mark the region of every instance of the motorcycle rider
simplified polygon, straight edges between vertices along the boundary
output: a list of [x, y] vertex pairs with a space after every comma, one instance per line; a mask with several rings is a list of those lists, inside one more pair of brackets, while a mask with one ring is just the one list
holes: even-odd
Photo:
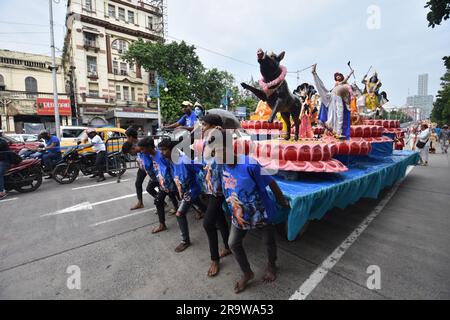
[[[60, 140], [55, 136], [50, 135], [49, 131], [42, 131], [38, 137], [39, 140], [44, 139], [46, 145], [41, 150], [46, 152], [42, 155], [42, 159], [44, 166], [46, 172], [50, 173], [52, 172], [56, 163], [61, 160], [62, 156], [61, 155]], [[51, 179], [52, 175], [50, 174], [46, 179]]]
[[95, 129], [88, 129], [86, 132], [88, 139], [84, 139], [83, 143], [89, 142], [89, 144], [93, 149], [96, 154], [96, 163], [95, 161], [96, 173], [90, 178], [94, 178], [98, 177], [97, 182], [101, 182], [106, 180], [104, 173], [104, 169], [106, 162], [106, 157], [107, 155], [106, 150], [106, 146], [101, 137], [100, 137]]
[[6, 197], [7, 195], [4, 186], [4, 176], [11, 164], [9, 158], [8, 154], [10, 151], [8, 144], [4, 139], [0, 139], [0, 200]]

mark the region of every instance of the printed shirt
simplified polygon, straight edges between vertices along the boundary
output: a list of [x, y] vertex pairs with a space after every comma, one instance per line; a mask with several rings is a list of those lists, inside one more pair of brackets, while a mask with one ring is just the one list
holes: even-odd
[[197, 179], [197, 176], [203, 166], [195, 164], [184, 155], [180, 155], [177, 163], [172, 163], [172, 167], [173, 177], [175, 184], [181, 198], [190, 201], [197, 199], [201, 192], [201, 187]]
[[167, 192], [175, 191], [175, 187], [172, 175], [170, 163], [162, 156], [159, 150], [157, 150], [156, 155], [152, 157], [153, 161], [153, 168], [160, 186], [164, 190]]
[[53, 148], [49, 149], [48, 148], [48, 152], [54, 154], [52, 153], [57, 154], [61, 152], [60, 144], [60, 140], [55, 136], [51, 136], [51, 138], [50, 139], [45, 141], [45, 146], [48, 147], [52, 145], [52, 144], [56, 144], [55, 145]]
[[187, 115], [182, 116], [178, 122], [181, 126], [189, 127], [190, 128], [194, 127], [194, 126], [198, 120], [197, 116], [192, 112], [189, 116]]
[[244, 230], [249, 230], [265, 226], [273, 221], [277, 211], [274, 201], [270, 198], [266, 188], [274, 179], [267, 175], [261, 175], [262, 167], [258, 164], [251, 164], [249, 156], [241, 156], [237, 165], [233, 167], [226, 165], [223, 166], [223, 192], [232, 215], [232, 223], [236, 228]]
[[199, 173], [200, 180], [203, 186], [203, 191], [207, 194], [215, 196], [219, 196], [223, 195], [222, 188], [222, 183], [223, 165], [217, 163], [216, 159], [213, 157], [207, 159], [204, 157], [205, 151], [206, 141], [203, 147], [203, 151], [202, 153], [203, 157], [202, 161], [203, 165], [203, 170]]

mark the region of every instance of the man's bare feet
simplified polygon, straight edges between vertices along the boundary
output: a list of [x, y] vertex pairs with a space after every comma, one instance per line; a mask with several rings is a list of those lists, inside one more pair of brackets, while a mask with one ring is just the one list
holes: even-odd
[[203, 219], [204, 218], [204, 214], [199, 212], [198, 211], [195, 215], [195, 219], [198, 221]]
[[160, 224], [159, 227], [156, 228], [152, 230], [152, 234], [157, 234], [161, 232], [166, 231], [167, 229], [166, 225]]
[[138, 210], [140, 209], [143, 209], [144, 207], [143, 203], [139, 203], [141, 202], [138, 203], [133, 207], [129, 210], [133, 211]]
[[232, 254], [232, 251], [229, 249], [224, 249], [226, 248], [222, 249], [221, 248], [220, 255], [219, 254], [220, 258], [224, 258]]
[[220, 262], [218, 261], [212, 261], [210, 267], [208, 271], [208, 277], [215, 277], [219, 274], [220, 270]]
[[275, 281], [277, 277], [276, 274], [277, 269], [275, 265], [268, 264], [266, 272], [262, 280], [263, 282], [267, 283], [271, 283]]
[[237, 294], [242, 293], [247, 287], [249, 282], [254, 279], [254, 274], [255, 273], [251, 272], [247, 274], [244, 274], [242, 278], [237, 282], [235, 286], [234, 291]]

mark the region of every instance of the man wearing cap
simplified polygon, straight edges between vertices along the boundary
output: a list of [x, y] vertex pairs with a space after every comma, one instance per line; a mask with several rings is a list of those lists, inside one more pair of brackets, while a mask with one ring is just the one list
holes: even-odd
[[177, 129], [177, 128], [186, 130], [191, 131], [193, 130], [195, 125], [198, 120], [197, 116], [192, 110], [193, 106], [191, 102], [187, 101], [182, 102], [182, 106], [184, 114], [177, 123], [175, 123], [171, 125], [165, 127], [165, 129]]
[[104, 169], [106, 161], [106, 148], [105, 144], [102, 139], [97, 133], [95, 129], [89, 129], [86, 131], [88, 138], [83, 141], [84, 144], [88, 141], [97, 155], [95, 165], [96, 169], [96, 173], [91, 178], [98, 177], [97, 182], [101, 182], [107, 180], [104, 176]]

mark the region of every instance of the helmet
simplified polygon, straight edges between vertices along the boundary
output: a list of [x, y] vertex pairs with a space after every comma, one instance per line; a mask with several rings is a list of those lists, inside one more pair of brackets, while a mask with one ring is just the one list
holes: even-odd
[[92, 133], [96, 133], [96, 129], [90, 128], [86, 130], [86, 132], [88, 135]]

